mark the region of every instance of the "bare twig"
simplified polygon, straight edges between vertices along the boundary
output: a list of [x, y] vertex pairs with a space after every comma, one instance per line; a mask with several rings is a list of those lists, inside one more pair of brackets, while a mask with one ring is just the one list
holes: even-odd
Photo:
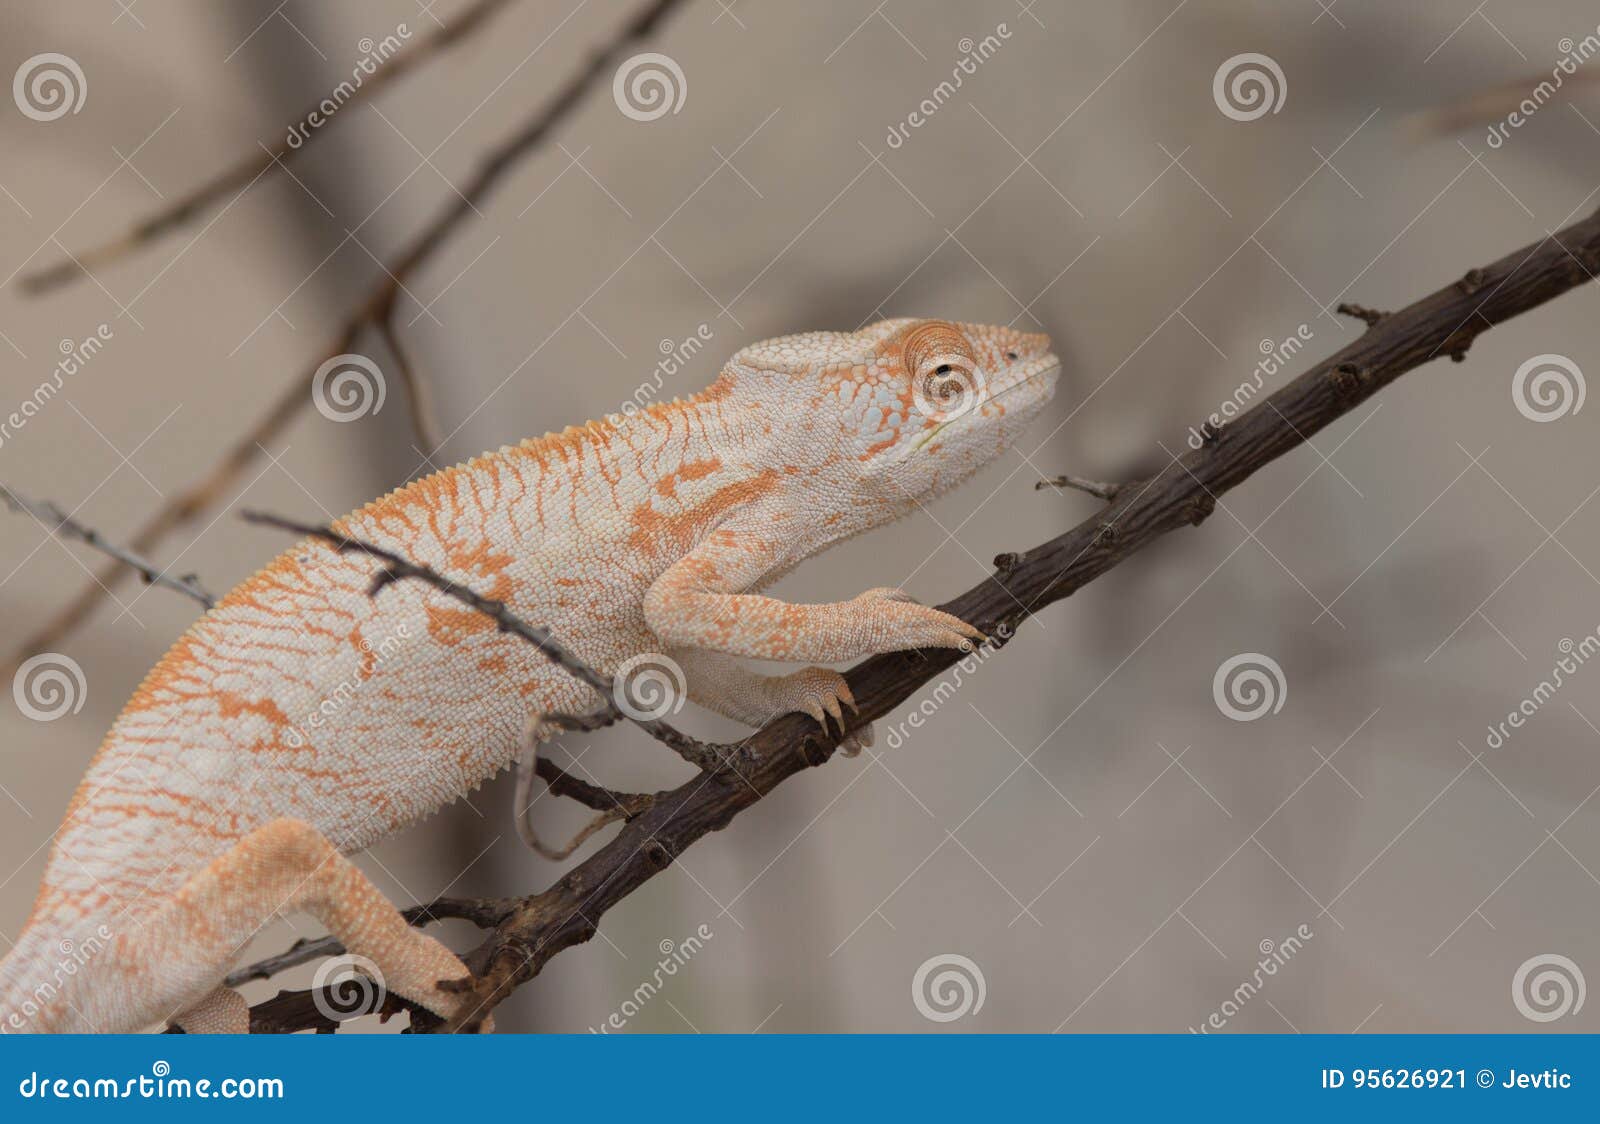
[[[250, 156], [145, 219], [117, 239], [78, 252], [60, 262], [21, 278], [22, 288], [32, 294], [42, 294], [84, 276], [91, 268], [114, 262], [163, 237], [205, 211], [233, 191], [245, 189], [261, 177], [288, 164], [323, 134], [314, 131], [299, 146], [291, 146], [286, 138], [257, 155]], [[369, 99], [407, 73], [463, 39], [511, 0], [478, 0], [451, 17], [418, 43], [390, 57], [345, 98], [345, 106]], [[318, 106], [312, 106], [299, 120], [306, 120]]]
[[1035, 483], [1035, 491], [1047, 488], [1078, 490], [1108, 502], [1113, 501], [1125, 485], [1121, 484], [1099, 482], [1065, 474], [1041, 480]]
[[8, 486], [0, 484], [0, 499], [14, 510], [31, 516], [48, 531], [62, 538], [78, 540], [140, 574], [145, 582], [175, 591], [195, 600], [209, 610], [215, 603], [215, 599], [201, 584], [196, 574], [190, 574], [174, 577], [139, 555], [108, 540], [98, 532], [78, 522], [56, 505], [48, 501], [31, 501], [21, 496]]
[[431, 456], [443, 443], [436, 420], [436, 414], [433, 406], [429, 380], [419, 377], [412, 365], [391, 319], [387, 318], [379, 322], [379, 332], [386, 344], [406, 390], [413, 428], [423, 454]]
[[[618, 793], [581, 781], [550, 763], [539, 754], [538, 719], [535, 715], [525, 735], [525, 743], [516, 765], [516, 780], [513, 803], [513, 818], [520, 838], [528, 847], [547, 859], [558, 861], [566, 859], [594, 834], [611, 823], [630, 820], [655, 803], [652, 795]], [[532, 813], [536, 800], [534, 789], [536, 780], [543, 780], [552, 795], [568, 795], [599, 813], [580, 829], [564, 847], [552, 848], [539, 838], [532, 821]]]
[[1339, 303], [1335, 310], [1338, 314], [1360, 319], [1370, 327], [1374, 326], [1382, 320], [1388, 313], [1361, 305], [1353, 303]]
[[[216, 504], [241, 482], [246, 470], [287, 428], [311, 399], [308, 378], [325, 360], [353, 350], [364, 326], [383, 323], [392, 313], [403, 282], [418, 270], [514, 167], [560, 125], [595, 85], [606, 79], [624, 51], [650, 34], [682, 0], [653, 0], [620, 29], [603, 50], [592, 53], [585, 66], [519, 128], [485, 158], [474, 177], [395, 260], [386, 264], [381, 277], [351, 312], [332, 346], [307, 367], [307, 376], [293, 380], [267, 410], [199, 481], [166, 501], [132, 538], [132, 550], [149, 554], [172, 533]], [[124, 575], [118, 566], [100, 570], [60, 612], [19, 646], [11, 666], [52, 647], [81, 624]], [[422, 451], [432, 456], [437, 446]]]
[[[1600, 266], [1600, 213], [1525, 247], [1390, 315], [1349, 345], [1317, 364], [1217, 432], [1213, 440], [1171, 462], [1152, 479], [1123, 486], [1116, 500], [1062, 535], [1009, 559], [999, 572], [941, 607], [993, 635], [1074, 592], [1174, 529], [1203, 522], [1221, 496], [1367, 400], [1401, 375], [1438, 357], [1462, 355], [1480, 333], [1587, 281]], [[782, 716], [749, 739], [749, 766], [737, 781], [722, 775], [702, 776], [663, 794], [605, 845], [543, 892], [528, 896], [498, 923], [484, 943], [463, 957], [476, 976], [461, 988], [472, 1000], [462, 1018], [440, 1026], [420, 1017], [413, 1028], [452, 1030], [472, 1025], [562, 950], [593, 936], [604, 913], [672, 863], [683, 850], [708, 833], [720, 829], [790, 776], [829, 759], [840, 737], [889, 712], [961, 657], [954, 651], [933, 650], [877, 656], [852, 668], [845, 677], [860, 706], [839, 734], [820, 734], [814, 722], [799, 715]], [[301, 991], [256, 1007], [263, 1027], [290, 1029], [318, 1026], [311, 995]]]
[[[409, 924], [419, 927], [446, 919], [465, 919], [484, 929], [491, 928], [504, 918], [517, 903], [517, 899], [472, 899], [442, 898], [429, 903], [408, 908], [401, 913]], [[224, 980], [225, 986], [236, 987], [255, 980], [264, 980], [296, 966], [329, 956], [341, 955], [345, 951], [341, 943], [331, 936], [319, 938], [301, 938], [284, 952], [233, 971]]]
[[606, 811], [621, 806], [642, 805], [655, 799], [653, 795], [610, 790], [574, 776], [541, 754], [536, 760], [532, 771], [544, 781], [552, 795], [569, 798], [593, 810]]
[[341, 553], [364, 554], [384, 564], [373, 577], [369, 593], [374, 596], [391, 583], [411, 579], [421, 581], [492, 619], [501, 632], [511, 633], [533, 645], [543, 656], [597, 692], [603, 700], [596, 717], [551, 715], [543, 720], [565, 728], [596, 728], [595, 723], [606, 724], [623, 718], [629, 721], [703, 771], [735, 768], [741, 751], [739, 746], [716, 746], [695, 739], [661, 719], [639, 717], [620, 709], [615, 699], [617, 685], [612, 678], [589, 666], [557, 640], [548, 629], [529, 624], [510, 611], [503, 602], [487, 598], [423, 565], [374, 544], [345, 535], [329, 526], [301, 523], [261, 512], [245, 511], [242, 516], [249, 522], [270, 526], [326, 542]]

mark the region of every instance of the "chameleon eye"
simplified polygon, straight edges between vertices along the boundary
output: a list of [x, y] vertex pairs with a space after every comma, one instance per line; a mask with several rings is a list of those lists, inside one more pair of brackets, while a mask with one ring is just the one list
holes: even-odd
[[970, 344], [958, 328], [944, 321], [925, 321], [912, 328], [904, 338], [902, 354], [904, 365], [909, 375], [916, 410], [931, 421], [941, 423], [968, 411], [984, 399], [983, 376]]

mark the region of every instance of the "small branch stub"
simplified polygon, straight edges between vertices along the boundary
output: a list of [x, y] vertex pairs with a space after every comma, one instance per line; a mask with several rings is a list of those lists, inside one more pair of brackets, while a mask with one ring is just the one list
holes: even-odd
[[1369, 328], [1375, 326], [1386, 317], [1389, 313], [1353, 303], [1340, 303], [1336, 308], [1336, 313], [1359, 319], [1366, 323]]
[[1035, 484], [1036, 491], [1051, 488], [1058, 490], [1070, 489], [1084, 492], [1107, 502], [1114, 501], [1125, 485], [1100, 482], [1064, 474], [1055, 477], [1042, 480]]

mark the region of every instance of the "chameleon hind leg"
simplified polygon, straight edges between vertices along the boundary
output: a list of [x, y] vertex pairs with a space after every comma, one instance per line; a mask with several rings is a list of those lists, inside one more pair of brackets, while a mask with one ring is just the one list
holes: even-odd
[[373, 963], [380, 986], [446, 1019], [467, 999], [439, 987], [441, 981], [465, 980], [470, 974], [460, 960], [436, 939], [410, 926], [376, 886], [314, 827], [299, 820], [280, 819], [258, 828], [189, 879], [172, 900], [137, 931], [122, 935], [115, 966], [126, 975], [132, 1010], [119, 1012], [116, 1021], [143, 1027], [167, 1018], [199, 1031], [247, 1029], [248, 1015], [241, 1000], [220, 999], [215, 984], [244, 946], [274, 914], [304, 912], [315, 918], [354, 955]]
[[[842, 726], [846, 710], [856, 710], [856, 702], [842, 674], [830, 669], [812, 666], [781, 676], [761, 675], [732, 656], [703, 649], [675, 648], [669, 654], [683, 669], [692, 701], [743, 724], [759, 729], [780, 715], [791, 712], [806, 713], [826, 729], [830, 729], [830, 718]], [[846, 756], [854, 756], [873, 744], [873, 729], [870, 723], [850, 734], [840, 745]]]
[[171, 1022], [189, 1034], [243, 1034], [249, 1031], [249, 1006], [241, 994], [227, 987], [218, 987], [199, 1002], [178, 1014]]

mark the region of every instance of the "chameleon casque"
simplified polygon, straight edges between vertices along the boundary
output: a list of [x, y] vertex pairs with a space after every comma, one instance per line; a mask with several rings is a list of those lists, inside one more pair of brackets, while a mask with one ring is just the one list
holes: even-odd
[[[247, 1003], [221, 981], [252, 937], [278, 914], [307, 913], [379, 970], [386, 988], [446, 1018], [464, 998], [438, 984], [468, 976], [462, 962], [439, 941], [410, 925], [347, 856], [454, 801], [515, 761], [532, 715], [590, 711], [599, 697], [493, 622], [421, 583], [399, 583], [369, 598], [376, 561], [307, 539], [232, 590], [167, 652], [123, 709], [68, 806], [25, 929], [0, 967], [0, 1030], [132, 1032], [170, 1022], [192, 1032], [247, 1030]], [[335, 530], [404, 554], [503, 602], [522, 619], [547, 627], [577, 656], [608, 675], [639, 654], [663, 653], [682, 668], [691, 700], [750, 726], [797, 709], [824, 721], [854, 703], [840, 674], [814, 665], [781, 677], [757, 674], [740, 657], [818, 665], [916, 647], [961, 647], [983, 638], [974, 627], [892, 589], [872, 589], [847, 602], [792, 605], [755, 592], [827, 546], [897, 519], [998, 457], [1052, 396], [1060, 368], [1047, 337], [999, 327], [901, 318], [848, 333], [806, 332], [742, 349], [703, 393], [526, 441], [415, 481], [337, 521]], [[94, 954], [63, 979], [61, 951], [99, 935]]]

